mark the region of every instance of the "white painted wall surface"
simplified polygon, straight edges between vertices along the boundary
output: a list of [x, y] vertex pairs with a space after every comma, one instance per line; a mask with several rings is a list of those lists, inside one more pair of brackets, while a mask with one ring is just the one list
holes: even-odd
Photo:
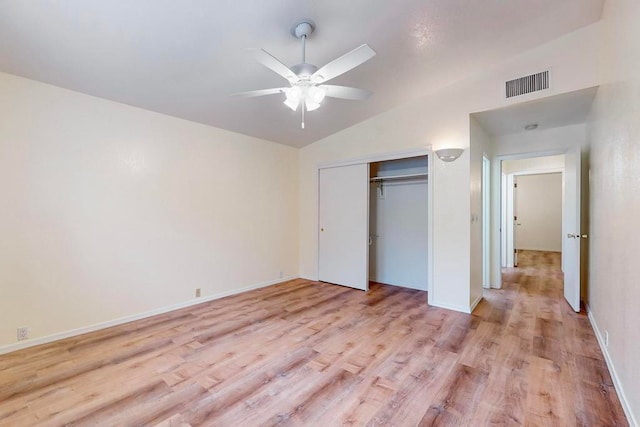
[[586, 148], [587, 144], [586, 137], [586, 124], [576, 124], [567, 126], [531, 131], [526, 131], [502, 136], [494, 137], [492, 141], [492, 148], [495, 156], [520, 155], [530, 153], [537, 153], [544, 152], [543, 156], [548, 157], [563, 152], [569, 147], [578, 145]]
[[297, 276], [298, 265], [297, 192], [297, 149], [158, 114], [6, 74], [0, 76], [0, 345], [16, 342], [16, 327], [29, 326], [32, 337], [40, 337], [140, 313], [192, 300], [198, 287], [204, 297], [278, 279], [280, 270], [287, 276]]
[[542, 173], [560, 171], [564, 168], [564, 155], [556, 155], [554, 156], [536, 157], [532, 158], [518, 159], [504, 161], [502, 164], [502, 172], [506, 174], [522, 172], [532, 173], [537, 172]]
[[370, 280], [383, 283], [427, 291], [427, 253], [428, 188], [426, 180], [413, 180], [409, 181], [384, 182], [384, 198], [380, 198], [377, 184], [372, 183], [370, 190], [370, 229], [372, 235], [376, 235], [369, 249], [369, 264]]
[[600, 45], [603, 82], [596, 96], [588, 128], [588, 139], [591, 144], [590, 196], [591, 226], [589, 234], [590, 256], [590, 272], [588, 304], [600, 334], [609, 333], [609, 344], [606, 349], [613, 368], [614, 379], [622, 386], [622, 398], [636, 425], [640, 422], [640, 336], [638, 330], [640, 323], [640, 264], [637, 259], [640, 254], [640, 145], [640, 27], [638, 23], [640, 4], [637, 0], [613, 0], [605, 2], [603, 15], [603, 37]]
[[483, 180], [482, 167], [483, 155], [491, 156], [491, 139], [473, 116], [470, 116], [470, 136], [471, 140], [470, 153], [471, 160], [470, 171], [470, 196], [471, 210], [470, 219], [471, 223], [470, 236], [471, 245], [470, 248], [470, 267], [471, 271], [470, 278], [470, 304], [475, 305], [481, 300], [483, 289], [483, 241], [482, 226], [483, 222], [482, 193]]
[[[318, 243], [317, 238], [318, 189], [316, 172], [318, 164], [398, 151], [416, 149], [432, 145], [434, 149], [454, 146], [466, 149], [461, 158], [451, 163], [445, 163], [435, 158], [430, 178], [433, 182], [434, 235], [433, 240], [433, 291], [430, 297], [433, 304], [465, 311], [471, 310], [471, 232], [470, 219], [471, 205], [470, 144], [469, 113], [507, 106], [515, 101], [502, 99], [501, 88], [505, 80], [552, 67], [554, 85], [548, 92], [525, 95], [515, 103], [598, 85], [596, 54], [592, 48], [600, 34], [598, 24], [594, 24], [520, 55], [477, 76], [410, 102], [301, 149], [300, 154], [300, 272], [303, 277], [317, 278]], [[476, 234], [473, 245], [477, 247], [481, 233]]]
[[562, 173], [548, 173], [544, 174], [521, 175], [516, 177], [517, 187], [515, 191], [515, 200], [514, 213], [517, 217], [515, 232], [515, 248], [519, 250], [527, 250], [561, 252], [562, 248], [562, 202], [563, 189]]

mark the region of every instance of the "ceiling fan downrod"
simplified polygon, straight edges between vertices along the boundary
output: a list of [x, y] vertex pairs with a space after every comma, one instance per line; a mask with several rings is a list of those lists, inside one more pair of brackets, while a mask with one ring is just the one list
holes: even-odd
[[[303, 68], [306, 63], [306, 42], [307, 38], [313, 33], [315, 26], [310, 20], [305, 20], [295, 25], [292, 31], [293, 35], [301, 40], [301, 64]], [[305, 129], [305, 124], [304, 120], [305, 114], [305, 104], [303, 101], [301, 104], [301, 129]]]

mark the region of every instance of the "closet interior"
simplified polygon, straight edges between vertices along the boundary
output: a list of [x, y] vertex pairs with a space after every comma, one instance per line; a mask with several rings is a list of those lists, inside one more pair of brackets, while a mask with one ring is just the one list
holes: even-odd
[[427, 291], [428, 227], [428, 165], [427, 156], [416, 157], [370, 163], [369, 250], [369, 281]]

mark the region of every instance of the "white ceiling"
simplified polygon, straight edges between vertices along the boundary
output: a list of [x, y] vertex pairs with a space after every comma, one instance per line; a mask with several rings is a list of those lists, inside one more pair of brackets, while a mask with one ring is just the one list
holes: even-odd
[[538, 124], [537, 130], [541, 130], [574, 124], [585, 123], [598, 88], [594, 87], [540, 99], [503, 108], [473, 114], [485, 131], [492, 136], [499, 136], [523, 132], [528, 124]]
[[[301, 147], [437, 88], [474, 73], [484, 67], [594, 22], [600, 18], [603, 0], [350, 0], [216, 0], [140, 0], [130, 1], [84, 0], [46, 1], [1, 0], [0, 5], [0, 70], [89, 94], [281, 143]], [[300, 117], [282, 104], [283, 94], [245, 100], [229, 97], [234, 92], [281, 86], [285, 81], [258, 63], [247, 53], [246, 48], [264, 48], [290, 66], [300, 62], [300, 42], [290, 34], [291, 26], [301, 18], [312, 18], [318, 26], [307, 45], [307, 62], [321, 66], [361, 44], [367, 43], [379, 54], [371, 60], [330, 83], [371, 89], [375, 94], [367, 101], [325, 100], [321, 109], [307, 114], [306, 129], [300, 130]]]

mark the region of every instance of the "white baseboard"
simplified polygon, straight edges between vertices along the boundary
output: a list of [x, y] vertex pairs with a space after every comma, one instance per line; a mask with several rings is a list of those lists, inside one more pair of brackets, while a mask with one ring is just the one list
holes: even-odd
[[596, 321], [588, 304], [587, 305], [587, 311], [589, 319], [596, 336], [598, 343], [605, 358], [605, 361], [613, 379], [614, 386], [630, 426], [634, 427], [638, 427], [638, 423], [632, 411], [625, 394], [612, 360], [599, 329]]
[[233, 295], [264, 287], [270, 286], [298, 278], [292, 276], [251, 285], [238, 289], [218, 293], [190, 300], [180, 303], [128, 316], [75, 329], [61, 332], [46, 336], [18, 342], [2, 346], [0, 346], [0, 355], [19, 350], [75, 336], [115, 326], [133, 321], [142, 319], [180, 309]]
[[437, 307], [469, 314], [471, 313], [472, 309], [470, 306], [461, 306], [445, 303], [440, 302], [436, 300], [433, 300], [428, 303], [431, 305]]
[[474, 312], [473, 311], [477, 306], [483, 298], [482, 294], [481, 293], [471, 305], [470, 309], [470, 313]]

